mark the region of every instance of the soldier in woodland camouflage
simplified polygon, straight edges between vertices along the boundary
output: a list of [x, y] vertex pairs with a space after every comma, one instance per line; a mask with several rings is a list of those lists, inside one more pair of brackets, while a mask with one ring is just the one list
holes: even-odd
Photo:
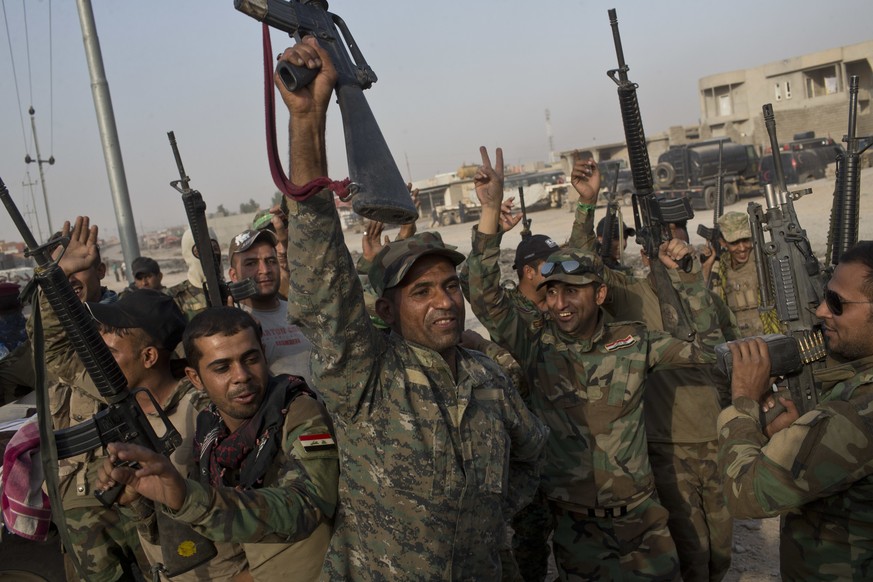
[[[648, 376], [643, 399], [646, 437], [659, 500], [670, 513], [668, 526], [676, 546], [684, 582], [720, 581], [729, 570], [732, 544], [732, 518], [725, 503], [717, 463], [718, 439], [716, 424], [722, 401], [729, 402], [725, 378], [715, 376], [713, 366], [653, 370]], [[651, 276], [639, 278], [605, 267], [602, 274], [608, 290], [604, 307], [615, 319], [641, 321], [650, 329], [664, 331], [659, 299]], [[598, 193], [579, 189], [579, 203], [569, 245], [595, 251], [593, 216]], [[712, 296], [720, 332], [708, 337], [709, 346], [740, 337], [731, 310], [716, 296]], [[688, 243], [684, 224], [673, 229], [673, 236]], [[579, 171], [590, 162], [576, 163], [573, 171]], [[702, 275], [697, 283], [703, 289]]]
[[[468, 259], [473, 310], [489, 329], [493, 340], [507, 348], [527, 372], [533, 407], [551, 428], [542, 485], [558, 521], [553, 543], [559, 571], [564, 579], [595, 580], [648, 577], [664, 580], [679, 579], [678, 557], [666, 527], [667, 513], [652, 495], [654, 487], [642, 424], [642, 388], [648, 371], [657, 366], [679, 366], [711, 361], [695, 344], [682, 342], [634, 322], [610, 323], [601, 306], [606, 297], [599, 259], [591, 253], [568, 248], [553, 255], [543, 265], [549, 312], [528, 317], [516, 310], [499, 284], [499, 243], [498, 216], [503, 194], [502, 153], [498, 148], [496, 165], [492, 167], [486, 149], [481, 147], [483, 163], [475, 177], [477, 193], [483, 208], [478, 231], [474, 231], [473, 250]], [[671, 278], [684, 296], [695, 295], [690, 304], [701, 308], [694, 320], [703, 334], [712, 333], [711, 301], [701, 288], [677, 273], [676, 262], [689, 253], [687, 244], [674, 240], [662, 246], [660, 259], [669, 267]]]
[[[284, 375], [270, 376], [260, 337], [260, 327], [248, 313], [228, 306], [207, 309], [190, 321], [183, 342], [190, 367], [185, 369], [189, 380], [209, 397], [211, 403], [197, 416], [193, 447], [189, 444], [185, 453], [194, 457], [194, 470], [188, 479], [165, 456], [139, 446], [112, 442], [108, 448], [111, 457], [102, 464], [99, 485], [106, 488], [115, 481], [127, 484], [121, 503], [131, 503], [138, 494], [160, 504], [151, 512], [140, 511], [141, 519], [153, 519], [153, 511], [160, 511], [192, 527], [205, 537], [221, 543], [224, 552], [241, 547], [242, 561], [248, 572], [239, 579], [270, 582], [292, 575], [294, 580], [313, 581], [318, 578], [331, 533], [331, 522], [336, 508], [338, 471], [337, 449], [328, 415], [301, 377]], [[140, 471], [113, 465], [118, 462], [138, 462]], [[168, 543], [158, 535], [155, 543]]]
[[708, 269], [713, 270], [709, 276], [711, 286], [727, 304], [736, 317], [742, 337], [746, 337], [779, 332], [779, 324], [774, 311], [762, 312], [758, 311], [759, 299], [759, 283], [757, 278], [755, 258], [752, 250], [751, 231], [748, 214], [741, 212], [728, 212], [718, 219], [718, 224], [721, 235], [720, 244], [728, 252], [722, 252], [717, 262], [713, 266], [714, 259], [707, 260], [704, 269], [705, 274]]
[[800, 418], [792, 401], [780, 399], [787, 411], [762, 428], [759, 399], [770, 391], [770, 359], [767, 345], [758, 337], [730, 344], [733, 361], [732, 394], [734, 403], [719, 416], [720, 446], [719, 465], [725, 479], [725, 492], [731, 513], [740, 518], [759, 518], [781, 515], [780, 563], [782, 580], [795, 581], [822, 580], [873, 580], [873, 430], [873, 335], [869, 331], [873, 318], [873, 241], [863, 241], [843, 254], [826, 288], [825, 299], [815, 312], [823, 324], [829, 359], [827, 367], [815, 373], [821, 388], [819, 404]]
[[[374, 309], [391, 330], [388, 334], [375, 328], [366, 311], [361, 284], [345, 243], [331, 192], [324, 190], [302, 202], [289, 201], [289, 267], [294, 274], [288, 295], [289, 320], [300, 327], [313, 344], [312, 377], [336, 425], [342, 466], [336, 527], [324, 566], [323, 578], [339, 580], [501, 580], [500, 557], [506, 520], [529, 501], [536, 488], [547, 429], [532, 415], [499, 367], [481, 354], [458, 347], [464, 322], [464, 305], [455, 268], [465, 257], [445, 246], [437, 234], [425, 233], [386, 246], [375, 258], [368, 278], [378, 298]], [[303, 185], [327, 175], [324, 143], [325, 113], [337, 78], [328, 56], [310, 36], [280, 57], [293, 65], [320, 69], [312, 84], [289, 94], [277, 78], [277, 84], [290, 113], [292, 183]]]

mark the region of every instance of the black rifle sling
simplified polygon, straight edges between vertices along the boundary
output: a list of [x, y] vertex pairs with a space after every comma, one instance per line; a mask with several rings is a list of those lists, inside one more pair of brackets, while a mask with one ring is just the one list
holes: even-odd
[[40, 309], [37, 301], [33, 301], [33, 354], [38, 422], [40, 437], [40, 448], [45, 480], [51, 506], [52, 519], [57, 527], [64, 548], [80, 577], [87, 582], [88, 578], [81, 565], [70, 537], [66, 522], [62, 500], [59, 489], [58, 455], [53, 431], [51, 415], [48, 399], [44, 341]]

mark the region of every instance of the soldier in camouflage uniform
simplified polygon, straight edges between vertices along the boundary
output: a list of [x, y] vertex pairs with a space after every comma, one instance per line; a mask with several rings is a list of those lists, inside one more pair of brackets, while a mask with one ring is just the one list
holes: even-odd
[[[289, 294], [289, 320], [299, 326], [314, 344], [312, 376], [336, 425], [342, 466], [336, 527], [324, 566], [325, 579], [386, 580], [409, 578], [428, 580], [501, 580], [500, 550], [504, 545], [506, 520], [529, 501], [537, 486], [546, 429], [527, 409], [518, 393], [495, 363], [478, 353], [458, 347], [464, 322], [464, 305], [455, 268], [465, 257], [445, 246], [437, 234], [425, 233], [386, 246], [375, 258], [368, 277], [377, 296], [376, 311], [391, 330], [387, 335], [373, 326], [363, 303], [362, 288], [344, 241], [332, 194], [325, 189], [303, 202], [289, 202], [289, 266], [294, 274]], [[292, 183], [305, 185], [327, 174], [324, 148], [325, 113], [337, 76], [328, 56], [310, 36], [280, 57], [295, 66], [321, 67], [311, 85], [289, 94], [278, 79], [276, 83], [290, 111]]]
[[780, 399], [788, 410], [767, 425], [765, 434], [760, 423], [760, 397], [770, 391], [770, 360], [767, 345], [759, 338], [730, 343], [733, 358], [732, 405], [719, 415], [720, 451], [719, 465], [725, 479], [725, 492], [730, 510], [736, 517], [782, 516], [780, 559], [782, 580], [873, 580], [873, 430], [873, 335], [869, 331], [873, 317], [873, 241], [863, 241], [842, 255], [830, 281], [824, 299], [815, 312], [823, 324], [829, 359], [827, 367], [815, 373], [821, 389], [819, 405], [800, 418], [792, 402]]
[[[203, 289], [205, 278], [191, 229], [187, 229], [184, 233], [181, 242], [182, 254], [188, 268], [187, 277], [184, 281], [172, 287], [168, 291], [189, 322], [196, 315], [208, 307], [207, 299]], [[215, 232], [210, 228], [209, 233], [214, 253], [221, 257], [220, 246]]]
[[779, 333], [779, 325], [774, 312], [759, 313], [759, 284], [756, 271], [756, 260], [752, 250], [751, 231], [748, 214], [736, 211], [725, 213], [718, 221], [721, 236], [720, 244], [728, 252], [722, 252], [714, 266], [711, 260], [705, 263], [713, 270], [709, 278], [711, 286], [727, 304], [736, 317], [742, 337], [748, 337], [771, 333]]
[[[190, 366], [185, 371], [193, 384], [208, 395], [212, 403], [198, 415], [193, 450], [196, 469], [188, 480], [166, 457], [143, 447], [114, 443], [109, 446], [111, 457], [103, 463], [100, 485], [105, 488], [116, 482], [126, 483], [125, 502], [139, 494], [161, 504], [159, 509], [181, 523], [189, 524], [206, 538], [241, 545], [251, 581], [270, 582], [289, 577], [306, 582], [317, 580], [331, 534], [331, 522], [336, 509], [338, 472], [337, 449], [327, 413], [300, 376], [270, 376], [256, 321], [244, 311], [230, 307], [206, 309], [189, 323], [183, 341]], [[148, 476], [112, 464], [117, 460], [138, 462]], [[167, 543], [159, 537], [154, 541]]]
[[[507, 348], [527, 372], [534, 410], [550, 427], [543, 487], [558, 521], [553, 540], [556, 560], [563, 579], [598, 580], [647, 577], [679, 579], [678, 557], [667, 528], [667, 513], [652, 495], [654, 487], [642, 424], [642, 388], [648, 371], [656, 367], [685, 366], [712, 360], [694, 344], [679, 341], [636, 322], [609, 323], [601, 306], [607, 295], [598, 258], [591, 253], [567, 248], [551, 256], [541, 269], [546, 278], [548, 313], [528, 317], [516, 310], [499, 285], [499, 248], [498, 213], [503, 194], [502, 152], [498, 150], [495, 168], [482, 147], [483, 164], [475, 176], [476, 188], [482, 207], [482, 217], [473, 238], [473, 251], [468, 259], [473, 310], [490, 330], [493, 340]], [[693, 308], [697, 327], [711, 334], [711, 301], [694, 276], [679, 275], [676, 261], [687, 255], [690, 247], [675, 239], [661, 248], [661, 259], [670, 269], [671, 279]]]
[[[59, 462], [59, 485], [63, 509], [73, 546], [78, 549], [76, 556], [91, 582], [134, 580], [133, 570], [139, 564], [146, 568], [147, 562], [140, 547], [134, 522], [114, 509], [106, 509], [93, 495], [93, 484], [103, 451], [96, 449]], [[43, 294], [39, 293], [37, 304], [43, 321], [48, 400], [54, 429], [63, 429], [91, 419], [105, 404], [70, 343], [57, 317]], [[77, 219], [73, 228], [66, 222], [63, 232], [72, 238], [58, 265], [67, 275], [74, 292], [81, 301], [111, 303], [117, 301], [117, 295], [99, 284], [105, 275], [105, 266], [100, 257], [96, 227], [89, 228], [89, 221], [86, 217]], [[78, 580], [80, 576], [67, 556], [65, 562], [68, 580]], [[28, 332], [33, 342], [33, 318], [28, 323]]]
[[[729, 396], [715, 391], [728, 392], [725, 378], [715, 376], [715, 368], [706, 366], [652, 371], [648, 376], [644, 396], [644, 414], [649, 456], [660, 501], [670, 513], [668, 526], [677, 549], [683, 580], [689, 582], [720, 581], [729, 570], [732, 539], [732, 518], [725, 503], [717, 463], [718, 439], [716, 423], [721, 407], [720, 401], [729, 402]], [[615, 319], [641, 321], [650, 329], [665, 331], [652, 273], [643, 279], [604, 267], [603, 274], [608, 291], [604, 307]], [[569, 245], [573, 247], [595, 251], [593, 217], [598, 194], [582, 189]], [[708, 337], [708, 347], [739, 337], [735, 320], [724, 302], [712, 295], [720, 332]], [[687, 232], [682, 224], [673, 230], [673, 237], [688, 242]], [[585, 165], [596, 166], [592, 161], [575, 164], [574, 171], [582, 171]], [[703, 290], [703, 280], [701, 274], [698, 283]]]

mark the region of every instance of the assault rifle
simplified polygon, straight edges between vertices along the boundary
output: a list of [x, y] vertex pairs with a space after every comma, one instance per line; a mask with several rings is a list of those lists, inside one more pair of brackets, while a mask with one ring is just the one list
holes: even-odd
[[[808, 237], [799, 223], [793, 203], [804, 195], [811, 193], [810, 189], [789, 193], [786, 186], [772, 105], [767, 103], [763, 108], [763, 115], [774, 155], [775, 184], [768, 184], [765, 193], [766, 210], [758, 203], [750, 202], [748, 208], [760, 293], [759, 311], [766, 312], [775, 309], [785, 335], [795, 340], [803, 365], [798, 369], [783, 376], [793, 399], [801, 415], [813, 408], [818, 402], [818, 394], [813, 376], [814, 369], [821, 366], [826, 353], [819, 319], [813, 314], [823, 298], [825, 274], [812, 250]], [[764, 231], [770, 232], [769, 242], [764, 240]], [[771, 355], [771, 359], [780, 359], [779, 355]]]
[[237, 303], [256, 294], [257, 290], [255, 281], [251, 277], [236, 283], [226, 283], [223, 279], [223, 270], [221, 266], [221, 255], [214, 252], [208, 230], [206, 219], [206, 205], [200, 192], [189, 187], [190, 178], [185, 172], [173, 131], [169, 131], [168, 136], [180, 176], [179, 180], [170, 181], [170, 185], [182, 194], [182, 199], [186, 214], [205, 279], [204, 290], [209, 307], [219, 307], [227, 305], [228, 296]]
[[518, 186], [518, 193], [522, 215], [522, 229], [520, 233], [522, 239], [530, 238], [531, 234], [531, 228], [532, 220], [527, 217], [523, 186]]
[[724, 212], [724, 187], [723, 164], [723, 143], [721, 140], [718, 145], [719, 150], [718, 157], [718, 170], [715, 187], [716, 193], [713, 209], [713, 226], [710, 228], [703, 224], [698, 225], [697, 234], [709, 242], [717, 260], [721, 253], [721, 246], [720, 241], [721, 235], [718, 221]]
[[828, 240], [827, 255], [830, 267], [838, 264], [841, 255], [858, 241], [859, 219], [860, 174], [860, 157], [873, 143], [873, 137], [869, 136], [862, 138], [856, 137], [856, 133], [859, 77], [853, 74], [849, 81], [849, 113], [847, 134], [842, 139], [846, 145], [845, 150], [838, 153], [836, 160], [836, 180]]
[[[607, 204], [601, 245], [600, 248], [600, 258], [607, 264], [611, 264], [613, 259], [612, 254], [612, 248], [613, 240], [622, 240], [623, 233], [619, 231], [624, 227], [617, 223], [618, 212], [617, 193], [616, 194], [618, 178], [620, 170], [618, 165], [616, 165], [611, 187], [607, 193]], [[623, 247], [619, 242], [619, 250]]]
[[[417, 210], [411, 202], [406, 185], [363, 93], [378, 79], [366, 60], [345, 23], [338, 15], [328, 12], [328, 2], [324, 0], [234, 0], [235, 8], [268, 26], [285, 32], [298, 40], [308, 35], [316, 37], [320, 45], [329, 55], [338, 75], [336, 92], [343, 122], [350, 179], [349, 193], [354, 211], [361, 216], [384, 223], [404, 224], [414, 222], [418, 216]], [[282, 60], [276, 67], [276, 72], [288, 91], [307, 86], [317, 74], [316, 70], [293, 66]], [[281, 191], [286, 192], [288, 183], [278, 168], [271, 166], [274, 180]], [[273, 136], [267, 143], [271, 150], [275, 147], [275, 129], [270, 118], [272, 84], [268, 99], [268, 122]], [[265, 48], [270, 39], [266, 33]], [[273, 54], [265, 54], [266, 59], [271, 59]]]
[[[54, 437], [58, 459], [66, 459], [115, 442], [134, 443], [168, 456], [182, 443], [182, 437], [149, 391], [142, 388], [130, 390], [126, 379], [102, 338], [90, 313], [74, 291], [66, 275], [51, 255], [55, 248], [69, 241], [59, 238], [44, 245], [38, 244], [11, 197], [4, 183], [0, 178], [0, 197], [27, 248], [26, 255], [34, 258], [37, 265], [34, 270], [34, 277], [59, 320], [69, 341], [107, 406], [91, 419], [55, 432]], [[204, 540], [206, 548], [189, 556], [175, 555], [175, 551], [164, 555], [172, 573], [180, 573], [197, 566], [215, 555], [212, 545], [212, 556], [208, 555], [210, 543]], [[146, 394], [163, 426], [163, 434], [158, 436], [137, 400], [138, 393]], [[112, 506], [124, 487], [119, 484], [104, 492], [98, 491], [94, 493], [104, 506]], [[40, 418], [41, 430], [51, 439], [50, 418]], [[198, 536], [189, 530], [182, 539], [192, 540]], [[76, 548], [69, 547], [68, 551], [75, 552]], [[56, 511], [64, 511], [58, 506]]]
[[[658, 259], [658, 251], [661, 244], [671, 239], [669, 224], [693, 219], [693, 211], [687, 199], [660, 200], [655, 196], [651, 169], [636, 91], [637, 85], [629, 80], [627, 73], [629, 68], [625, 63], [615, 9], [608, 9], [619, 67], [608, 71], [607, 75], [616, 83], [634, 185], [633, 204], [637, 243], [642, 246], [650, 260], [650, 267], [654, 277], [656, 292], [659, 298], [664, 329], [677, 338], [687, 341], [693, 340], [695, 332], [686, 309], [670, 282], [666, 268]], [[680, 267], [687, 272], [691, 267], [691, 256], [680, 262]]]

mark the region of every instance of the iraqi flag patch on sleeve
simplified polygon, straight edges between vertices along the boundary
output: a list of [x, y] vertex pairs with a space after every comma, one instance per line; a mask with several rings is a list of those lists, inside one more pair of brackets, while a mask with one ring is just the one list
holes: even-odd
[[634, 345], [636, 343], [636, 339], [631, 335], [627, 335], [625, 338], [619, 339], [609, 343], [604, 346], [606, 350], [611, 352], [616, 350]]
[[328, 433], [319, 434], [301, 435], [299, 438], [301, 445], [306, 452], [314, 452], [326, 450], [336, 449], [336, 444], [334, 438]]

